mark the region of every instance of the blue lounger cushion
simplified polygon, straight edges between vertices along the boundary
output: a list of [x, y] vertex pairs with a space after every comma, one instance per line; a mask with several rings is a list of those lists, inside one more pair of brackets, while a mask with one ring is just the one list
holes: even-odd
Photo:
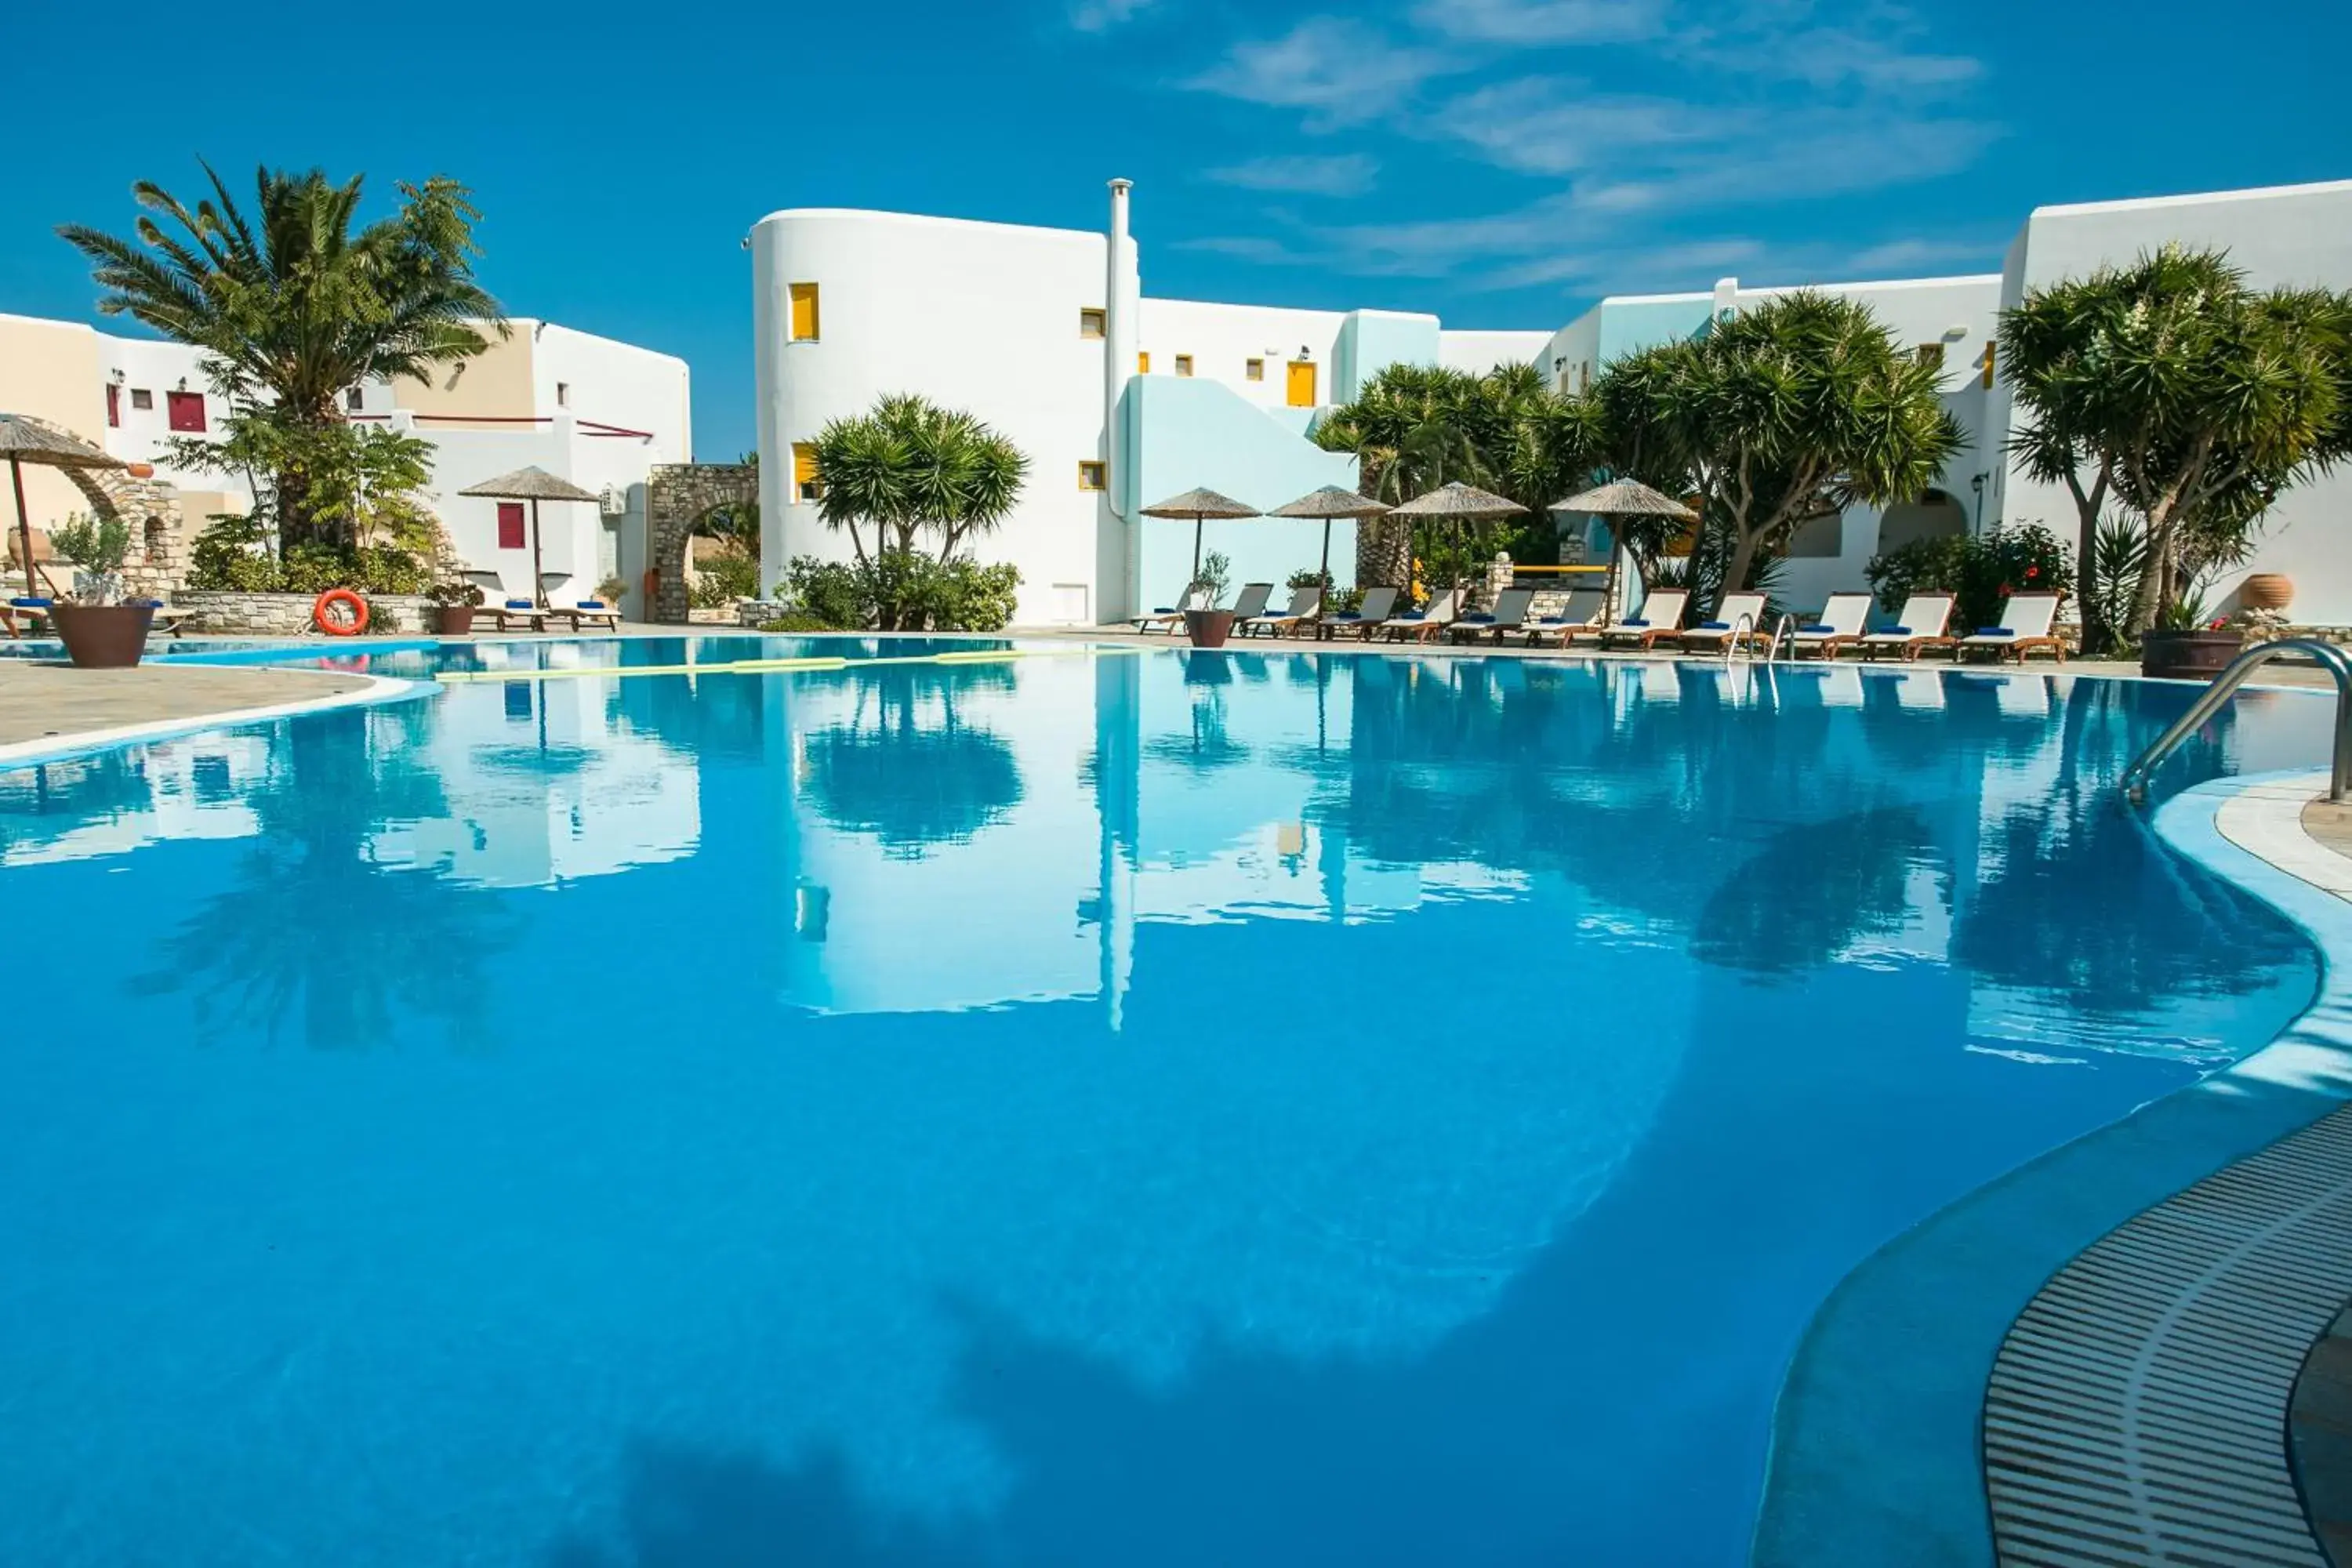
[[1460, 624], [1470, 625], [1492, 625], [1496, 619], [1494, 616], [1487, 614], [1475, 614], [1460, 617]]
[[1816, 623], [1801, 626], [1798, 630], [1807, 634], [1834, 634], [1836, 628], [1827, 624]]
[[510, 597], [506, 599], [504, 607], [509, 609], [524, 610], [534, 608], [533, 601], [525, 598]]
[[11, 607], [19, 608], [47, 608], [53, 606], [54, 601], [47, 596], [19, 595], [11, 598], [10, 603]]
[[583, 599], [577, 602], [577, 607], [582, 610], [599, 611], [607, 608], [603, 601], [595, 599]]
[[1906, 626], [1896, 625], [1886, 628], [1879, 635], [1906, 637], [1914, 635], [1912, 629]]
[[1989, 637], [2009, 637], [2016, 635], [2013, 629], [2001, 626], [1979, 627], [1975, 636]]
[[1730, 623], [1720, 621], [1710, 621], [1702, 624], [1695, 629], [1706, 631], [1727, 631], [1731, 629]]
[[1637, 618], [1629, 618], [1621, 623], [1625, 627], [1645, 628], [1651, 625], [1646, 619]]

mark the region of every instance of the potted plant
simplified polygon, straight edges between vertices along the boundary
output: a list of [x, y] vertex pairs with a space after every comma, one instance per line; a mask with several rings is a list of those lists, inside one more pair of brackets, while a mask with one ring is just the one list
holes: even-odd
[[151, 599], [122, 603], [122, 568], [129, 552], [130, 528], [120, 516], [97, 521], [77, 514], [53, 531], [52, 542], [58, 554], [77, 567], [70, 598], [51, 607], [50, 616], [72, 664], [83, 668], [129, 668], [140, 663], [157, 604]]
[[434, 629], [437, 635], [457, 636], [471, 634], [474, 612], [484, 601], [484, 590], [470, 582], [448, 581], [435, 584], [427, 589], [426, 595], [434, 605]]
[[2221, 670], [2245, 647], [2244, 628], [2231, 626], [2225, 617], [2209, 614], [2201, 590], [2192, 585], [2159, 610], [2156, 626], [2141, 637], [2141, 672], [2147, 677], [2209, 679]]
[[1184, 602], [1189, 605], [1197, 602], [1208, 607], [1186, 609], [1184, 616], [1190, 641], [1197, 647], [1221, 647], [1226, 643], [1235, 617], [1232, 610], [1219, 607], [1226, 590], [1230, 568], [1229, 558], [1220, 552], [1211, 552], [1202, 562], [1192, 583], [1188, 585]]

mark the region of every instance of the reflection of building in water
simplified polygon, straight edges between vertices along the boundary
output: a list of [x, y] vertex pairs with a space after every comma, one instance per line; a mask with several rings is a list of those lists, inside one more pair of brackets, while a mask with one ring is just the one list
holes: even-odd
[[273, 762], [266, 732], [236, 731], [154, 742], [140, 747], [0, 772], [0, 866], [25, 866], [120, 855], [166, 840], [244, 838], [259, 831], [259, 819], [247, 799], [247, 792], [266, 783]]
[[[698, 770], [694, 755], [622, 723], [617, 679], [589, 677], [452, 686], [435, 702], [421, 747], [423, 763], [437, 773], [446, 806], [435, 816], [387, 820], [369, 837], [370, 853], [383, 865], [436, 868], [462, 884], [503, 888], [546, 887], [572, 879], [609, 875], [692, 855], [700, 838]], [[545, 644], [541, 656], [551, 667], [581, 661], [582, 649]]]
[[1319, 803], [1346, 787], [1353, 660], [1170, 650], [971, 668], [908, 667], [770, 683], [784, 713], [767, 729], [768, 769], [790, 801], [793, 1001], [833, 1012], [951, 1010], [1060, 997], [1100, 996], [1115, 1026], [1132, 971], [1135, 924], [1274, 917], [1331, 921], [1375, 918], [1435, 899], [1509, 895], [1526, 885], [1519, 870], [1489, 868], [1470, 857], [1384, 860], [1349, 849], [1345, 823]]

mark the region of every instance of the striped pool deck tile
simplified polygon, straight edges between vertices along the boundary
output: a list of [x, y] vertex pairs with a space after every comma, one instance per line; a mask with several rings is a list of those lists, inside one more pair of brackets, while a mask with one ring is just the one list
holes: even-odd
[[1983, 1450], [1996, 1547], [2000, 1563], [2035, 1568], [2164, 1564], [2180, 1568], [2329, 1568], [2303, 1507], [2287, 1450], [2285, 1415], [2306, 1355], [2352, 1295], [2352, 1107], [2347, 1107], [2148, 1209], [2090, 1247], [2051, 1279], [2013, 1324], [1998, 1354], [1983, 1409]]

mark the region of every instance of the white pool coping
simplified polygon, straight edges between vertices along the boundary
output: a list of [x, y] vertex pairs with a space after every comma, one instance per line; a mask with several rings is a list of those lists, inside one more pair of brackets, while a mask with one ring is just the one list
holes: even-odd
[[57, 735], [0, 745], [0, 770], [73, 759], [129, 745], [341, 709], [429, 698], [442, 689], [436, 683], [347, 672], [333, 672], [363, 681], [362, 687], [308, 699]]

